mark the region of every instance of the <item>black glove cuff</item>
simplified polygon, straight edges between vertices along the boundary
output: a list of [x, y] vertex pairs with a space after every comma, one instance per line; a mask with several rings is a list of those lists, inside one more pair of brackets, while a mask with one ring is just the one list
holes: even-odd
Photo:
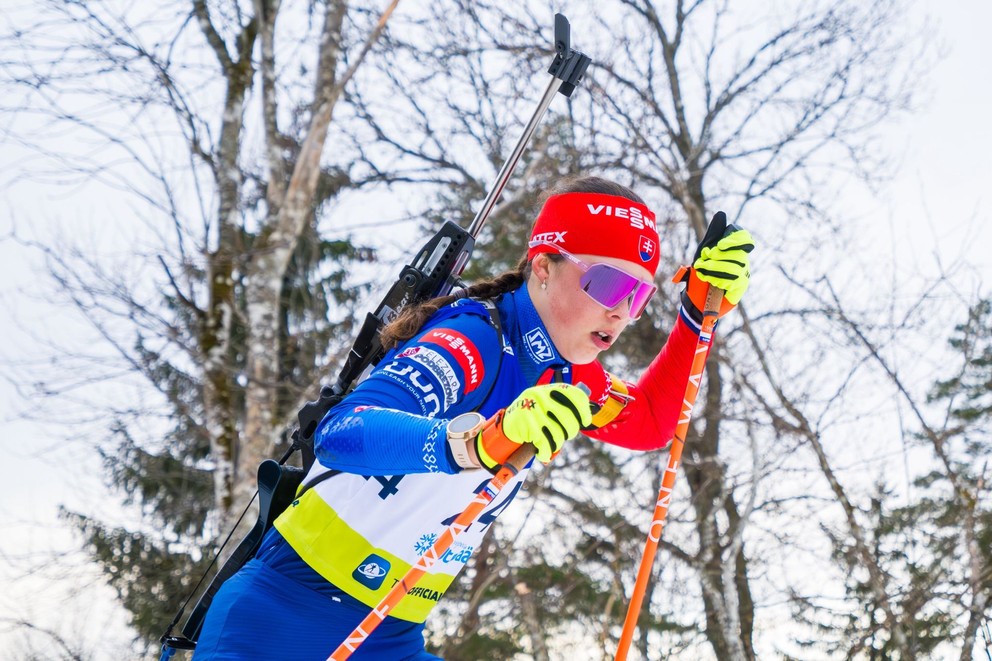
[[694, 304], [688, 295], [687, 290], [683, 290], [681, 294], [681, 304], [688, 315], [697, 325], [701, 327], [703, 322], [703, 313]]

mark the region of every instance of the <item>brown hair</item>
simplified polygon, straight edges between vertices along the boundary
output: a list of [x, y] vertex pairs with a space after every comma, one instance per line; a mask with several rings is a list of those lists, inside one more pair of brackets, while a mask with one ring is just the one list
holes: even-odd
[[[456, 294], [435, 298], [420, 304], [409, 306], [402, 311], [398, 317], [383, 328], [380, 334], [380, 339], [383, 347], [388, 350], [413, 337], [423, 326], [429, 318], [441, 308], [452, 303], [459, 298], [494, 299], [503, 294], [515, 290], [526, 282], [530, 274], [530, 263], [525, 253], [514, 269], [474, 284]], [[542, 200], [542, 205], [551, 196], [567, 193], [596, 193], [618, 196], [643, 204], [647, 204], [639, 196], [626, 186], [596, 176], [576, 176], [564, 179], [554, 186]], [[551, 260], [556, 262], [562, 259], [560, 255], [547, 255]]]
[[530, 263], [524, 255], [513, 271], [508, 271], [489, 279], [478, 282], [455, 294], [434, 298], [420, 304], [409, 306], [403, 310], [397, 318], [384, 327], [380, 334], [380, 339], [384, 348], [388, 350], [414, 336], [431, 316], [441, 308], [452, 303], [457, 299], [467, 297], [485, 299], [493, 299], [503, 294], [514, 290], [526, 282], [530, 272]]
[[565, 178], [555, 185], [545, 198], [546, 199], [555, 195], [566, 193], [593, 193], [611, 195], [625, 198], [646, 206], [646, 202], [632, 190], [626, 186], [600, 177], [592, 176], [574, 176]]

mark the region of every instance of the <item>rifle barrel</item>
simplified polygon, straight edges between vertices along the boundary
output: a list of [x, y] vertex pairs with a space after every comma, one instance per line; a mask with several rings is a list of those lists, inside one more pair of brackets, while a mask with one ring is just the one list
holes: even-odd
[[467, 231], [476, 239], [481, 229], [496, 203], [508, 180], [548, 107], [564, 81], [553, 76], [538, 106], [517, 142], [511, 154], [504, 163], [488, 195], [479, 211], [474, 218]]

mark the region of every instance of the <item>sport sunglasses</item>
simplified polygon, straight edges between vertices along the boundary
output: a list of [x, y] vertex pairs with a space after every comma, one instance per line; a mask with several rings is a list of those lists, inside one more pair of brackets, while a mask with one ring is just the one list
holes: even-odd
[[651, 282], [641, 280], [612, 265], [602, 263], [588, 264], [555, 244], [545, 241], [531, 241], [528, 247], [547, 246], [553, 248], [562, 256], [580, 268], [583, 272], [580, 281], [581, 288], [593, 300], [608, 310], [612, 310], [625, 300], [628, 301], [630, 319], [638, 319], [642, 315], [648, 303], [657, 290], [656, 286]]

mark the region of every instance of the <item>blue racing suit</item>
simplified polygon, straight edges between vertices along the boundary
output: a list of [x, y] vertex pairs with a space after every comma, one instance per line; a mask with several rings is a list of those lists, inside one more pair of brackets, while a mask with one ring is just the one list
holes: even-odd
[[[577, 371], [602, 403], [607, 397], [611, 381], [598, 363], [573, 368], [555, 349], [524, 285], [496, 301], [497, 316], [477, 301], [461, 300], [438, 311], [412, 339], [388, 353], [366, 379], [322, 420], [315, 434], [316, 462], [303, 484], [315, 483], [280, 516], [264, 539], [260, 553], [220, 589], [208, 613], [195, 659], [324, 659], [399, 580], [492, 476], [482, 470], [461, 470], [448, 451], [444, 427], [452, 417], [473, 410], [489, 417], [508, 405], [523, 390], [558, 374], [568, 383]], [[518, 493], [528, 469], [513, 479], [354, 654], [353, 659], [436, 659], [423, 650], [422, 623], [481, 542], [490, 525]], [[678, 408], [659, 421], [655, 404], [683, 395], [671, 386], [684, 385], [695, 344], [694, 332], [680, 320], [662, 352], [639, 383], [625, 386], [642, 405], [628, 408], [599, 434], [606, 441], [640, 449], [660, 448], [671, 436]], [[636, 431], [639, 441], [620, 441], [618, 431]], [[326, 480], [316, 479], [329, 470], [344, 471]], [[673, 378], [658, 379], [657, 373], [667, 371]]]

